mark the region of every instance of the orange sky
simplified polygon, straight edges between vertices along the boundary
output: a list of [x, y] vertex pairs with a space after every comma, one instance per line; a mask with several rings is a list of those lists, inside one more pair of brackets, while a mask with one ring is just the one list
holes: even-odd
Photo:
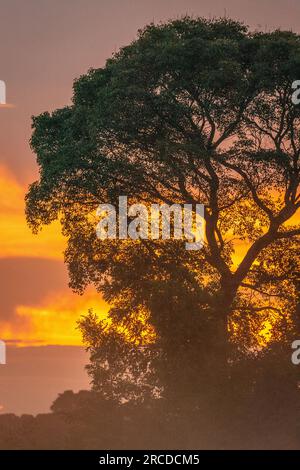
[[60, 233], [60, 228], [58, 223], [54, 223], [41, 232], [38, 236], [34, 237], [31, 232], [26, 223], [24, 211], [25, 204], [24, 199], [26, 191], [26, 186], [20, 184], [9, 170], [3, 164], [0, 168], [0, 257], [23, 257], [21, 256], [63, 260], [64, 240]]
[[[76, 328], [76, 321], [91, 308], [102, 317], [107, 311], [107, 306], [98, 294], [91, 289], [82, 296], [73, 294], [67, 286], [67, 278], [59, 286], [49, 287], [39, 299], [30, 301], [28, 297], [24, 303], [21, 299], [16, 299], [10, 316], [6, 318], [5, 312], [1, 311], [0, 324], [0, 337], [4, 340], [17, 340], [17, 344], [24, 346], [28, 344], [35, 345], [44, 344], [67, 345], [81, 345], [80, 333]], [[24, 196], [26, 188], [20, 184], [3, 165], [0, 169], [0, 258], [13, 261], [17, 259], [20, 264], [22, 258], [34, 258], [43, 259], [47, 270], [47, 261], [56, 260], [60, 265], [63, 261], [63, 252], [65, 241], [60, 232], [60, 227], [58, 223], [53, 223], [50, 227], [46, 227], [37, 235], [33, 235], [27, 226], [24, 213]], [[28, 264], [28, 279], [24, 279], [24, 283], [29, 279], [34, 285], [36, 280]], [[1, 293], [2, 298], [13, 294], [6, 290]]]

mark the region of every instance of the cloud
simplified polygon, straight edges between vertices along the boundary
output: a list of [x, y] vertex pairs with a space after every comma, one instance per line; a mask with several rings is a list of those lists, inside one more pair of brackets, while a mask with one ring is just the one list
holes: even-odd
[[25, 214], [24, 215], [25, 207], [24, 199], [27, 188], [21, 186], [8, 170], [4, 166], [0, 166], [0, 258], [21, 256], [62, 260], [63, 258], [63, 252], [66, 243], [61, 233], [60, 227], [58, 222], [54, 223], [47, 227], [37, 236], [32, 234], [26, 223]]
[[0, 258], [0, 296], [1, 300], [0, 307], [0, 320], [13, 320], [15, 314], [15, 310], [17, 305], [37, 304], [50, 294], [60, 290], [66, 289], [68, 285], [68, 278], [65, 265], [62, 261], [33, 258]]
[[31, 345], [82, 345], [81, 335], [77, 328], [77, 320], [91, 309], [100, 317], [105, 318], [108, 310], [108, 306], [102, 299], [98, 293], [91, 289], [82, 296], [76, 295], [68, 290], [63, 290], [47, 296], [40, 302], [35, 304], [31, 302], [27, 304], [19, 304], [15, 306], [15, 315], [13, 321], [2, 321], [0, 324], [0, 338], [6, 341], [14, 341], [18, 346]]
[[64, 263], [62, 253], [65, 246], [65, 241], [60, 232], [59, 224], [55, 223], [45, 229], [37, 236], [33, 235], [27, 226], [24, 213], [24, 197], [27, 189], [21, 185], [17, 181], [5, 167], [0, 166], [0, 316], [0, 338], [14, 344], [21, 345], [57, 344], [62, 345], [81, 345], [81, 339], [80, 333], [76, 328], [76, 323], [80, 316], [86, 313], [92, 307], [101, 316], [106, 314], [108, 308], [99, 294], [91, 289], [82, 296], [75, 295], [68, 289], [68, 277]]
[[0, 104], [0, 109], [12, 109], [16, 108], [16, 105], [15, 105], [11, 103], [7, 103], [3, 104], [4, 103]]

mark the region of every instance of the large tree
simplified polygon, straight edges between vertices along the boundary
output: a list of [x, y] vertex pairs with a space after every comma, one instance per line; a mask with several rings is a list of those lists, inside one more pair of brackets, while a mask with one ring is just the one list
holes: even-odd
[[[114, 336], [124, 328], [127, 341], [145, 343], [145, 320], [154, 328], [157, 342], [166, 356], [168, 365], [164, 379], [178, 388], [178, 376], [185, 377], [184, 384], [196, 382], [195, 370], [200, 371], [199, 363], [210, 350], [206, 368], [207, 375], [211, 370], [211, 358], [225, 357], [222, 368], [225, 373], [229, 355], [228, 344], [235, 342], [242, 349], [255, 347], [261, 330], [271, 330], [279, 336], [292, 324], [291, 312], [296, 310], [299, 275], [299, 226], [296, 213], [300, 206], [299, 182], [300, 170], [300, 108], [292, 103], [293, 81], [300, 77], [300, 36], [290, 32], [252, 33], [243, 24], [226, 19], [214, 20], [185, 18], [159, 25], [150, 25], [140, 31], [137, 39], [114, 55], [103, 68], [90, 71], [75, 81], [73, 103], [65, 108], [33, 118], [32, 146], [40, 168], [40, 179], [31, 185], [27, 198], [27, 219], [35, 231], [59, 217], [68, 242], [65, 258], [69, 268], [71, 287], [79, 292], [92, 282], [112, 305], [110, 316], [115, 326]], [[126, 240], [99, 241], [96, 236], [96, 207], [103, 202], [117, 203], [119, 195], [128, 195], [129, 202], [200, 203], [205, 204], [206, 236], [205, 246], [200, 251], [186, 251], [182, 241]], [[97, 327], [91, 315], [83, 325], [86, 340], [90, 342], [96, 361], [102, 335], [107, 338], [104, 325]]]

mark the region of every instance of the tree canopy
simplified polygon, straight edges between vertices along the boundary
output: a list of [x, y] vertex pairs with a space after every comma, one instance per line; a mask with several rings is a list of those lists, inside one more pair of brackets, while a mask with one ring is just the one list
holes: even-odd
[[[112, 56], [103, 68], [93, 69], [75, 81], [72, 105], [33, 118], [32, 148], [36, 154], [40, 170], [40, 180], [32, 184], [27, 196], [27, 221], [36, 232], [43, 225], [59, 218], [68, 241], [65, 257], [69, 270], [71, 287], [80, 292], [92, 282], [111, 305], [110, 314], [112, 325], [109, 331], [91, 315], [81, 325], [97, 365], [104, 362], [100, 343], [126, 330], [127, 344], [143, 346], [155, 342], [167, 358], [164, 380], [178, 385], [178, 376], [187, 378], [182, 383], [195, 383], [195, 364], [210, 351], [205, 374], [211, 374], [211, 359], [223, 355], [228, 360], [228, 344], [235, 344], [240, 352], [252, 351], [264, 341], [263, 330], [268, 331], [274, 342], [295, 326], [294, 316], [299, 300], [299, 220], [296, 215], [300, 205], [299, 181], [300, 173], [300, 108], [292, 103], [292, 84], [300, 75], [300, 36], [292, 32], [276, 31], [265, 33], [252, 32], [243, 24], [227, 19], [184, 18], [158, 25], [151, 24], [140, 31], [136, 40]], [[119, 195], [127, 195], [131, 202], [200, 203], [205, 205], [206, 239], [204, 248], [196, 252], [185, 251], [183, 242], [176, 240], [97, 240], [95, 210], [100, 203], [116, 203]], [[157, 339], [149, 341], [149, 327], [154, 329]], [[95, 382], [100, 380], [93, 368]]]

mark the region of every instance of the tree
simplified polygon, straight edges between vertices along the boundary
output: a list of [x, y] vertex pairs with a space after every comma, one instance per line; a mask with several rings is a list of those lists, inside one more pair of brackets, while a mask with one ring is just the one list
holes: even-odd
[[[299, 179], [300, 134], [299, 129], [300, 108], [292, 103], [292, 84], [300, 75], [300, 37], [291, 32], [252, 33], [243, 24], [227, 19], [206, 20], [186, 18], [159, 25], [152, 24], [140, 31], [137, 40], [114, 55], [103, 68], [90, 71], [74, 82], [73, 105], [33, 118], [32, 144], [40, 169], [40, 179], [31, 185], [27, 198], [27, 221], [34, 231], [58, 218], [68, 239], [65, 258], [69, 268], [71, 287], [80, 292], [92, 282], [111, 304], [110, 319], [118, 327], [130, 329], [134, 344], [145, 339], [143, 326], [147, 321], [154, 327], [158, 346], [165, 360], [164, 381], [178, 390], [178, 377], [182, 377], [182, 392], [187, 394], [187, 383], [195, 391], [198, 377], [202, 386], [207, 382], [202, 373], [217, 376], [215, 366], [226, 377], [231, 344], [235, 343], [242, 350], [255, 348], [263, 328], [271, 324], [273, 337], [278, 339], [292, 325], [291, 312], [295, 312], [297, 299], [296, 287], [299, 282], [299, 226], [295, 217], [300, 206]], [[116, 203], [119, 195], [127, 195], [131, 202], [204, 203], [206, 208], [206, 244], [200, 252], [187, 252], [182, 241], [126, 240], [98, 241], [95, 231], [96, 220], [93, 216], [99, 203]]]

